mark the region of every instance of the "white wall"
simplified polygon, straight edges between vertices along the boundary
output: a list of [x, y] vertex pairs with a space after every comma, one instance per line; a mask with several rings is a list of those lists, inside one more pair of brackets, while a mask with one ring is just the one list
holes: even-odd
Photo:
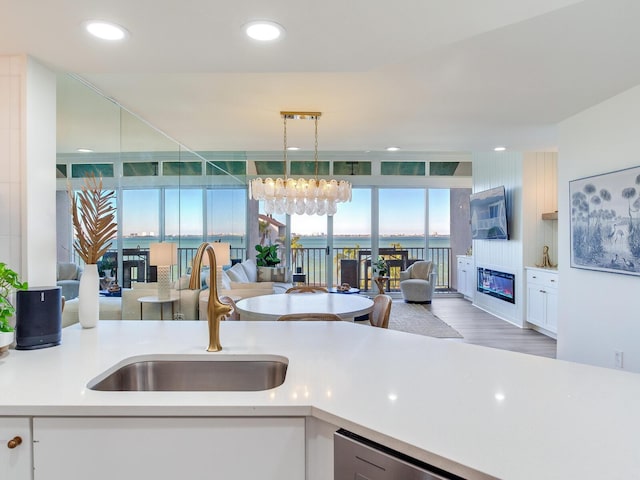
[[614, 350], [624, 351], [624, 369], [640, 372], [640, 277], [570, 268], [570, 240], [569, 181], [584, 177], [640, 165], [640, 86], [628, 91], [576, 115], [561, 123], [559, 127], [559, 151], [558, 168], [559, 190], [559, 216], [558, 225], [560, 266], [559, 299], [558, 358], [609, 367], [614, 367]]
[[56, 281], [56, 177], [55, 173], [56, 157], [56, 77], [54, 73], [31, 58], [26, 57], [26, 78], [23, 122], [25, 122], [22, 192], [24, 209], [22, 222], [23, 268], [30, 286], [54, 286]]
[[499, 152], [473, 154], [473, 193], [500, 186], [505, 186], [507, 201], [509, 240], [473, 240], [473, 255], [476, 268], [483, 267], [515, 274], [515, 285], [516, 303], [512, 304], [487, 295], [476, 292], [474, 298], [474, 304], [487, 311], [518, 326], [524, 326], [524, 292], [523, 244], [522, 227], [522, 193], [523, 155], [519, 153]]
[[549, 255], [553, 264], [558, 264], [558, 220], [542, 220], [542, 214], [558, 211], [557, 152], [533, 152], [524, 154], [523, 175], [523, 210], [524, 266], [533, 266], [542, 263], [543, 249], [545, 245], [549, 247]]
[[23, 150], [22, 144], [23, 126], [21, 121], [22, 115], [22, 103], [24, 83], [24, 57], [18, 56], [0, 56], [0, 262], [6, 263], [11, 268], [21, 274], [22, 263], [21, 238], [21, 216], [23, 208], [21, 197], [21, 162]]
[[56, 260], [55, 240], [56, 229], [55, 184], [56, 106], [55, 75], [31, 58], [19, 55], [0, 57], [0, 261], [7, 263], [20, 274], [21, 279], [29, 282], [30, 286], [55, 286]]

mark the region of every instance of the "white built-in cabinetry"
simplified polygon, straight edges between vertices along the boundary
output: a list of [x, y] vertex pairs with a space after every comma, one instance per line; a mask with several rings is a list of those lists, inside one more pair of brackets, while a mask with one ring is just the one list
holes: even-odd
[[0, 479], [15, 480], [28, 480], [32, 479], [32, 466], [31, 462], [32, 450], [32, 444], [30, 424], [30, 418], [12, 417], [0, 417]]
[[547, 333], [554, 337], [557, 332], [558, 302], [558, 272], [554, 270], [527, 267], [527, 322], [540, 328], [543, 333]]
[[457, 255], [457, 289], [459, 293], [462, 293], [465, 298], [473, 301], [476, 281], [473, 256], [461, 255]]
[[33, 418], [34, 453], [34, 480], [81, 480], [141, 479], [168, 480], [196, 478], [297, 480], [305, 478], [305, 419], [298, 417], [276, 417], [158, 418], [37, 418]]

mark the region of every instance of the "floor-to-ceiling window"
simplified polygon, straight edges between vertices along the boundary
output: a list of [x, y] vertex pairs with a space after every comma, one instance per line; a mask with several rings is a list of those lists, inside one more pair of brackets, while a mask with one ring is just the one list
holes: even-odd
[[428, 239], [429, 251], [428, 259], [433, 261], [438, 273], [438, 277], [442, 283], [445, 279], [449, 279], [451, 263], [450, 252], [451, 243], [450, 238], [451, 233], [450, 189], [435, 189], [433, 188], [429, 190], [429, 235]]
[[364, 288], [364, 267], [359, 256], [360, 250], [370, 250], [372, 236], [371, 221], [372, 217], [371, 204], [372, 188], [354, 188], [352, 192], [352, 201], [339, 205], [337, 214], [333, 216], [333, 277], [336, 284], [348, 283], [351, 287]]
[[399, 289], [399, 272], [408, 266], [410, 261], [426, 258], [426, 194], [427, 190], [423, 188], [380, 188], [378, 195], [379, 224], [378, 249], [379, 256], [386, 260], [389, 267], [389, 290], [395, 290]]
[[247, 192], [242, 188], [211, 188], [206, 190], [206, 219], [207, 231], [205, 240], [209, 242], [219, 241], [231, 243], [231, 259], [244, 259], [246, 255], [247, 244], [246, 226]]
[[148, 248], [151, 241], [158, 241], [160, 233], [160, 189], [128, 189], [122, 191], [122, 223], [120, 230], [122, 234], [123, 248]]

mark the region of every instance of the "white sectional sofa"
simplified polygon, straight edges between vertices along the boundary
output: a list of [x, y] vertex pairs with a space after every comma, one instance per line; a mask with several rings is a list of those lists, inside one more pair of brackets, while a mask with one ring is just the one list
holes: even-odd
[[[219, 296], [229, 296], [236, 299], [284, 292], [293, 285], [289, 282], [260, 281], [265, 278], [272, 278], [272, 273], [267, 271], [261, 271], [252, 258], [230, 268], [222, 273], [222, 289], [218, 292]], [[132, 289], [122, 289], [120, 297], [100, 297], [100, 305], [99, 316], [101, 320], [141, 320], [141, 304], [137, 301], [140, 297], [157, 295], [157, 283], [150, 283], [132, 282]], [[174, 310], [175, 319], [191, 320], [196, 319], [207, 320], [207, 315], [209, 274], [208, 270], [203, 270], [201, 274], [203, 289], [189, 289], [189, 282], [190, 278], [187, 274], [175, 282], [171, 292], [171, 296], [178, 296], [179, 300], [174, 305]], [[161, 304], [152, 304], [144, 303], [142, 307], [142, 319], [149, 320], [170, 319], [172, 310], [169, 303], [162, 304], [163, 311], [161, 316]], [[63, 314], [63, 327], [78, 322], [78, 300], [74, 299], [66, 302]]]
[[[137, 301], [140, 297], [157, 295], [158, 290], [157, 283], [132, 282], [132, 289], [122, 289], [120, 297], [99, 297], [99, 320], [141, 320], [141, 303]], [[188, 277], [185, 288], [180, 288], [185, 286], [185, 281], [178, 281], [171, 290], [171, 296], [178, 296], [179, 300], [174, 303], [174, 313], [176, 319], [193, 320], [198, 318], [198, 302], [200, 290], [192, 290], [188, 288]], [[78, 298], [65, 302], [63, 313], [63, 327], [73, 324], [78, 322]], [[160, 304], [150, 304], [144, 303], [142, 307], [142, 319], [147, 320], [157, 320], [161, 319]], [[162, 307], [162, 318], [170, 319], [172, 310], [170, 303], [164, 303]]]
[[[255, 296], [272, 294], [277, 293], [284, 293], [293, 285], [288, 281], [264, 281], [273, 278], [267, 270], [261, 270], [253, 259], [249, 259], [230, 267], [232, 268], [223, 271], [221, 280], [222, 288], [218, 293], [220, 297], [225, 296], [229, 296], [233, 298], [246, 298]], [[199, 310], [199, 317], [202, 321], [207, 319], [207, 309], [209, 292], [207, 287], [200, 291]], [[209, 278], [208, 271], [205, 280], [205, 286], [208, 287]], [[285, 273], [282, 279], [289, 280], [290, 274]]]

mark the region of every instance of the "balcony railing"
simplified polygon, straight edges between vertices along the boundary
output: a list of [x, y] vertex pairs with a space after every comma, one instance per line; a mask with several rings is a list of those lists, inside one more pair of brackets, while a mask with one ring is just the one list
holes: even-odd
[[[326, 286], [326, 268], [332, 268], [334, 284], [347, 283], [364, 291], [372, 290], [371, 250], [366, 248], [334, 248], [331, 263], [327, 266], [327, 248], [292, 248], [292, 271], [298, 266], [306, 277], [306, 283], [310, 285]], [[449, 289], [451, 284], [451, 249], [447, 247], [429, 248], [425, 257], [425, 249], [421, 247], [400, 249], [380, 248], [379, 255], [386, 260], [390, 270], [387, 290], [391, 292], [399, 291], [399, 273], [416, 261], [425, 259], [433, 261], [438, 275], [436, 289], [442, 290]], [[131, 281], [155, 281], [155, 269], [148, 264], [148, 249], [124, 249], [122, 266], [124, 270], [122, 280], [124, 288], [130, 287]], [[178, 248], [177, 277], [189, 273], [197, 248]], [[245, 258], [246, 249], [231, 247], [231, 258], [240, 260]], [[80, 263], [79, 259], [75, 258], [76, 263]]]
[[[451, 249], [447, 247], [429, 248], [425, 258], [425, 248], [417, 247], [402, 249], [379, 249], [380, 256], [386, 260], [389, 267], [389, 281], [387, 287], [388, 292], [399, 291], [399, 280], [400, 272], [416, 261], [425, 259], [433, 261], [438, 274], [436, 289], [449, 289], [451, 284]], [[371, 256], [370, 249], [345, 248], [334, 248], [331, 264], [333, 271], [333, 279], [336, 284], [347, 283], [364, 291], [372, 290]], [[294, 266], [301, 266], [308, 284], [313, 285], [326, 286], [326, 262], [327, 254], [325, 248], [300, 248], [292, 250], [292, 256], [295, 260]]]

